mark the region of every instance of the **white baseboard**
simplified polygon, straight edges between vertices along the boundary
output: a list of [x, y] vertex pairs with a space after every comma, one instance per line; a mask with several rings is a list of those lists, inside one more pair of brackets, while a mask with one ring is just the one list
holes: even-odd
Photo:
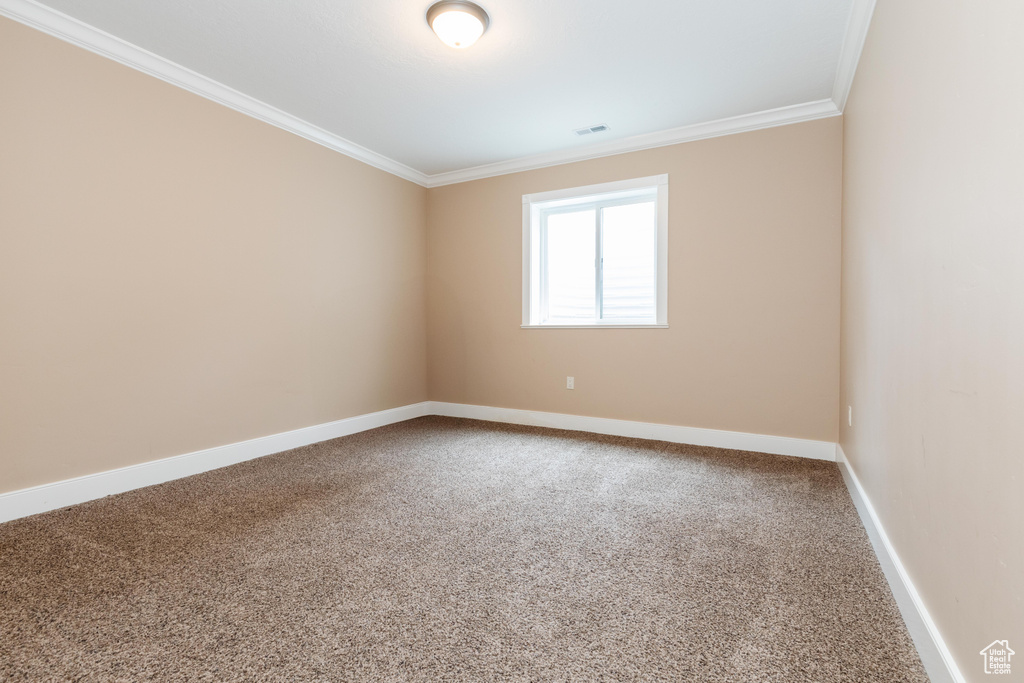
[[0, 494], [0, 523], [216, 469], [263, 456], [428, 415], [438, 415], [605, 434], [832, 461], [836, 460], [928, 675], [933, 683], [964, 683], [964, 679], [890, 541], [870, 501], [838, 444], [804, 439], [583, 416], [431, 401], [427, 401], [154, 461], [7, 493]]
[[427, 415], [440, 415], [598, 433], [826, 460], [835, 460], [835, 443], [802, 439], [620, 420], [430, 401], [418, 403], [154, 461], [6, 493], [0, 495], [0, 523], [216, 469], [271, 454]]
[[185, 477], [275, 453], [323, 441], [430, 414], [430, 402], [423, 402], [381, 411], [190, 453], [6, 493], [0, 495], [0, 523], [112, 495]]
[[965, 683], [965, 680], [899, 557], [887, 535], [866, 493], [851, 467], [841, 447], [837, 444], [837, 460], [848, 489], [879, 560], [882, 569], [928, 675], [932, 683]]
[[431, 405], [431, 413], [439, 415], [597, 433], [601, 434], [648, 439], [807, 458], [834, 461], [836, 444], [832, 442], [738, 432], [564, 414], [439, 402], [433, 401]]

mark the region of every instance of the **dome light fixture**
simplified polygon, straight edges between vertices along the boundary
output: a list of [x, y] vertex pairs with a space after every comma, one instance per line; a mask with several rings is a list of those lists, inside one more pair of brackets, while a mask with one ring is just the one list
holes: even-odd
[[478, 5], [467, 0], [442, 0], [432, 5], [427, 11], [426, 16], [427, 22], [441, 41], [453, 48], [464, 49], [474, 44], [487, 29], [489, 22], [488, 14]]

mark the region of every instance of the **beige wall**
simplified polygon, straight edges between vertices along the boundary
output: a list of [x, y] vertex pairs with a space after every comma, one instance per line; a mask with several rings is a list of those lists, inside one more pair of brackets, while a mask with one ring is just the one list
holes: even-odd
[[[841, 119], [834, 118], [565, 165], [432, 189], [428, 197], [428, 330], [430, 395], [435, 400], [615, 418], [834, 441], [837, 433], [838, 405]], [[658, 174], [669, 173], [669, 330], [605, 329], [521, 329], [522, 253], [522, 194]], [[565, 390], [565, 377], [575, 376], [576, 390]]]
[[[879, 3], [845, 116], [842, 405], [853, 405], [855, 426], [841, 428], [841, 443], [922, 597], [968, 680], [985, 681], [979, 650], [996, 638], [1009, 640], [1018, 653], [1024, 653], [1024, 454], [1020, 432], [1024, 421], [1024, 89], [1020, 86], [1024, 65], [1024, 5], [1017, 0], [955, 1], [906, 0]], [[1024, 655], [1018, 654], [1020, 671], [1011, 680], [1024, 680]]]
[[0, 17], [0, 492], [8, 491], [425, 400], [425, 189], [140, 73]]
[[[829, 440], [839, 437], [907, 568], [969, 680], [982, 680], [978, 649], [997, 637], [1024, 644], [1024, 462], [1018, 430], [1024, 411], [1024, 92], [1020, 83], [1024, 6], [1014, 0], [879, 3], [844, 121], [829, 119], [427, 190], [5, 19], [0, 25], [0, 493], [423, 400], [452, 401]], [[671, 178], [669, 330], [521, 330], [521, 194], [661, 173]], [[839, 349], [840, 188], [842, 192], [842, 358]], [[854, 428], [836, 425], [848, 404], [854, 406]], [[577, 389], [564, 390], [565, 375], [576, 376]]]

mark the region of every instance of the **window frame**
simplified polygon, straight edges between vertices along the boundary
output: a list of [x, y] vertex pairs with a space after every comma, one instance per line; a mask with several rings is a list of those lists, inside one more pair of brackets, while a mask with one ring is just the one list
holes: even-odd
[[[653, 176], [523, 195], [523, 273], [522, 328], [566, 329], [585, 328], [667, 328], [668, 252], [668, 174]], [[541, 322], [544, 309], [542, 278], [546, 273], [540, 248], [534, 249], [534, 244], [543, 245], [542, 235], [548, 215], [565, 211], [579, 210], [581, 206], [594, 207], [599, 211], [605, 207], [633, 203], [636, 197], [648, 193], [654, 194], [656, 215], [655, 266], [655, 322], [605, 322], [590, 319], [585, 322], [546, 324]], [[601, 269], [597, 268], [596, 297], [602, 296]], [[601, 253], [601, 230], [596, 229], [598, 259]], [[600, 195], [608, 195], [604, 200]]]

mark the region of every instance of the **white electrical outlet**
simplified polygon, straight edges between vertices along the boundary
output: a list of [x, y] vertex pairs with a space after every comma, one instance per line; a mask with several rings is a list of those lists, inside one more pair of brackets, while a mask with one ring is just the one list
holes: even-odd
[[848, 426], [852, 427], [852, 406], [848, 406]]
[[570, 390], [574, 389], [574, 377], [570, 376], [568, 376], [566, 380], [566, 389]]

